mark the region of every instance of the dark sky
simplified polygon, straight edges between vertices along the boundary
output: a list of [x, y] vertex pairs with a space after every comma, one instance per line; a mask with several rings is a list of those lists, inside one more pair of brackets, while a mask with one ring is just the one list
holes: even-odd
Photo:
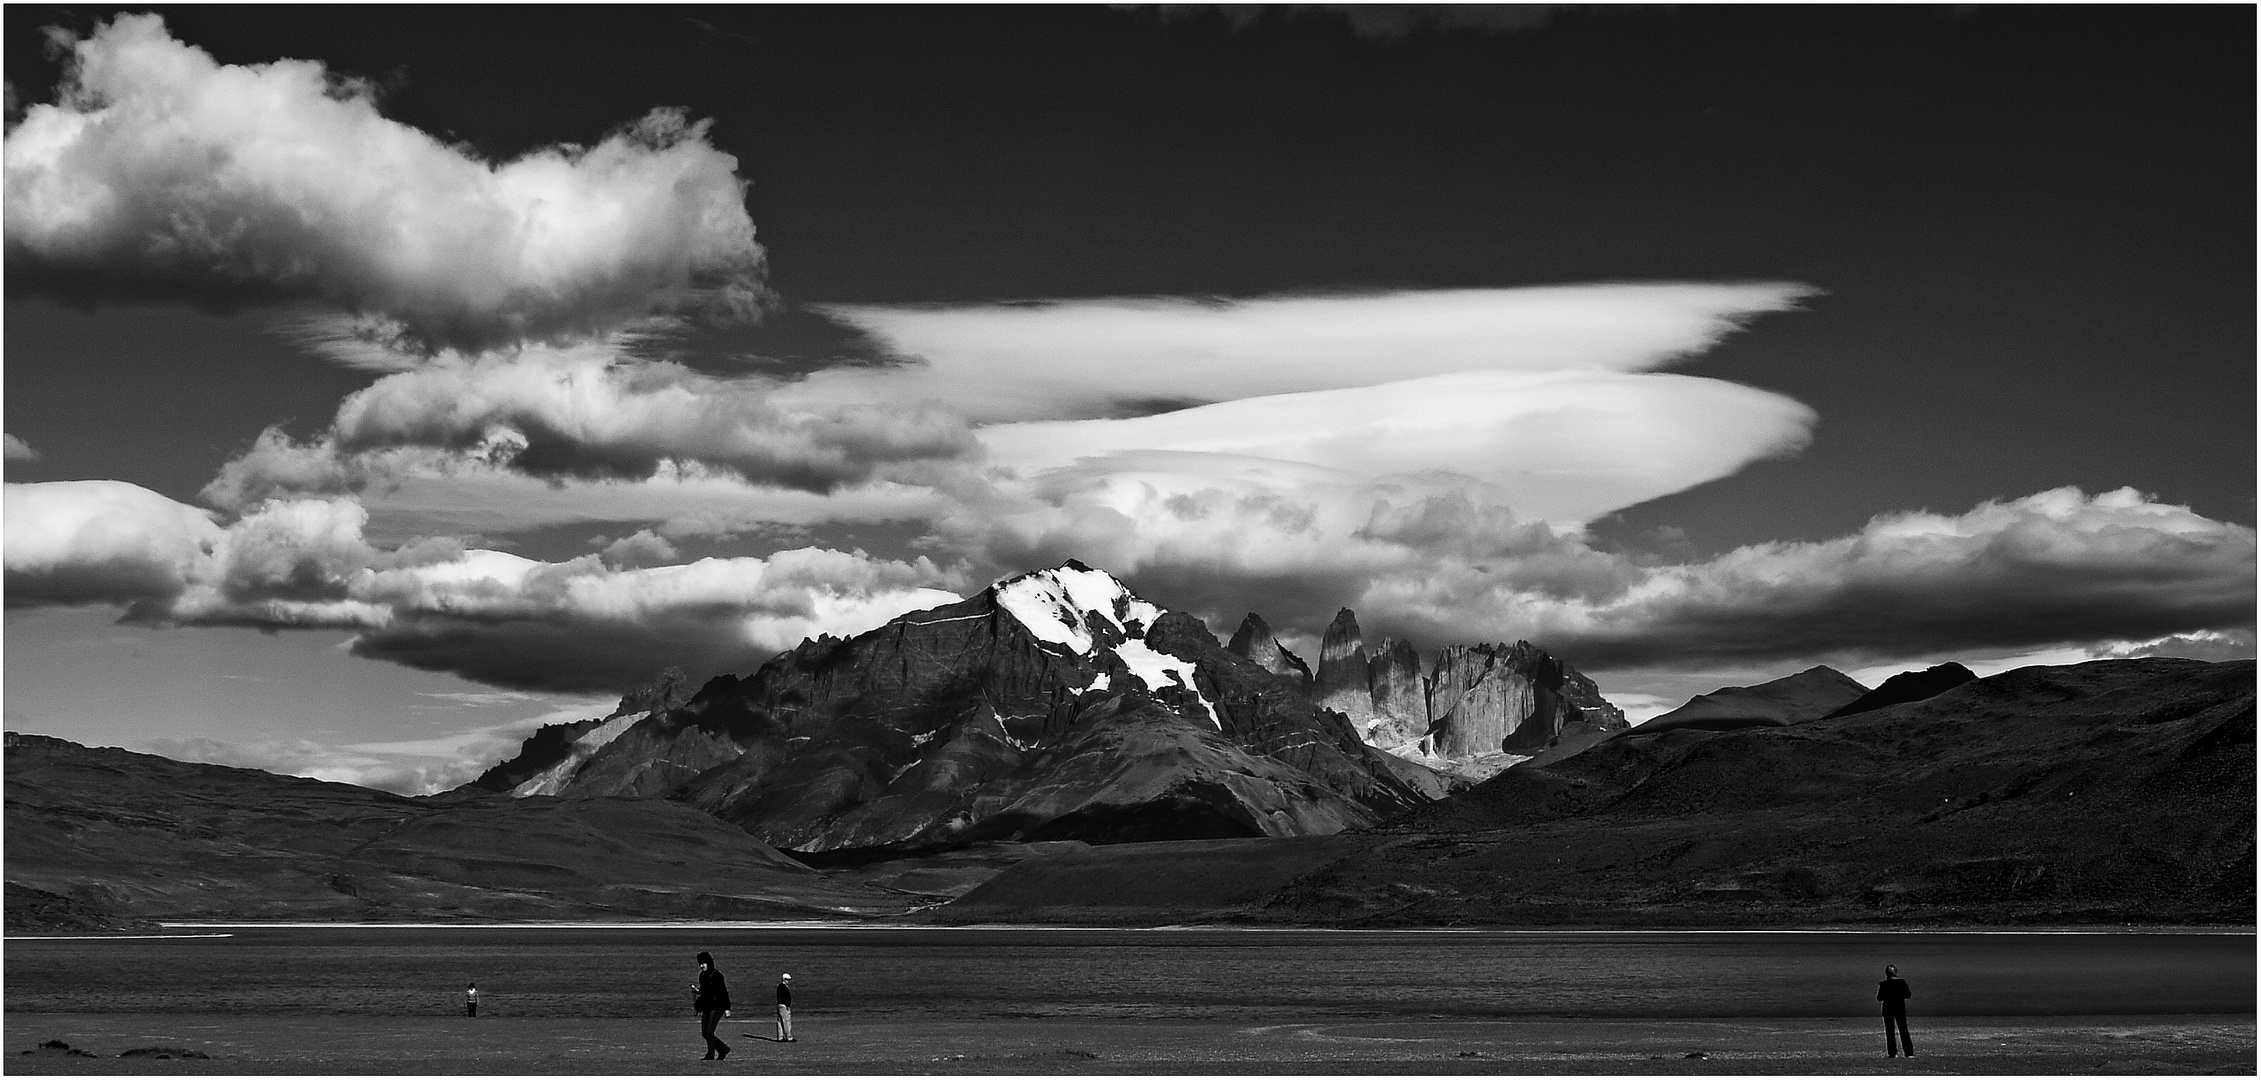
[[[246, 167], [227, 192], [174, 146], [273, 147], [208, 115], [162, 109], [55, 173], [131, 195], [90, 216], [129, 242], [79, 255], [28, 254], [28, 235], [69, 232], [74, 212], [16, 195], [18, 179], [50, 164], [11, 141], [4, 403], [10, 444], [9, 727], [418, 791], [472, 776], [541, 720], [599, 715], [636, 664], [746, 668], [809, 633], [853, 632], [989, 580], [1072, 556], [1228, 631], [1245, 609], [1303, 648], [1354, 597], [1368, 633], [1437, 644], [1532, 635], [1646, 716], [1725, 683], [1754, 683], [1827, 661], [1872, 681], [1957, 658], [1991, 671], [2181, 648], [2186, 655], [2249, 655], [2255, 517], [2255, 9], [2249, 5], [1338, 10], [1039, 6], [7, 6], [2, 13], [11, 139], [28, 105], [54, 101], [66, 48], [121, 12], [157, 11], [169, 48], [205, 50], [225, 66], [313, 60], [377, 89], [375, 110], [309, 83], [277, 95], [305, 169]], [[446, 301], [480, 293], [468, 265], [512, 276], [534, 264], [448, 229], [490, 220], [454, 201], [556, 145], [606, 142], [657, 107], [710, 124], [686, 181], [723, 202], [676, 248], [751, 264], [748, 214], [776, 299], [761, 325], [679, 330], [665, 358], [597, 336], [649, 314], [693, 323], [623, 252], [677, 222], [659, 186], [589, 182], [639, 224], [559, 261], [630, 300], [574, 326], [578, 341], [521, 330], [392, 368], [393, 404], [418, 424], [397, 444], [345, 445], [347, 397], [381, 378], [325, 360], [310, 319], [414, 313], [363, 280], [327, 300], [253, 302], [302, 256], [332, 283], [405, 247], [470, 253], [397, 279]], [[958, 389], [930, 446], [884, 385], [820, 417], [903, 489], [784, 490], [741, 469], [705, 488], [671, 489], [660, 465], [723, 469], [734, 423], [782, 446], [798, 436], [769, 409], [895, 345], [929, 350], [887, 370], [910, 386], [925, 371]], [[441, 422], [464, 397], [580, 373], [591, 432], [560, 443], [618, 474], [540, 474], [534, 455], [460, 474], [473, 439]], [[349, 496], [314, 474], [289, 494], [306, 537], [262, 520], [261, 501], [199, 494], [277, 424], [324, 462], [404, 448], [454, 456]], [[217, 248], [215, 270], [164, 261], [181, 237], [238, 219], [316, 224]], [[1209, 365], [1170, 367], [1168, 342], [1115, 332], [1119, 305], [1011, 301], [1168, 297], [1145, 306]], [[1579, 324], [1461, 323], [1419, 304], [1469, 289], [1485, 318], [1527, 302]], [[1716, 343], [1697, 325], [1642, 322], [1694, 293], [1713, 312], [1770, 312]], [[1257, 490], [1212, 458], [1254, 457], [1277, 469], [1271, 518], [1207, 496]], [[1423, 369], [1423, 348], [1586, 351], [1530, 372], [1494, 357]], [[1212, 403], [1077, 456], [1124, 429], [1094, 419]], [[344, 182], [310, 192], [296, 180], [361, 176], [404, 202], [355, 202]], [[568, 318], [520, 296], [456, 316]], [[903, 331], [919, 305], [952, 304], [956, 323]], [[664, 410], [630, 393], [642, 381], [689, 391]], [[373, 616], [284, 609], [353, 595]], [[1137, 387], [1100, 410], [1074, 397], [1093, 386]], [[1053, 311], [1051, 328], [996, 329], [1022, 311]], [[1546, 379], [1588, 380], [1552, 413]], [[1024, 389], [1042, 408], [982, 413]], [[123, 597], [160, 614], [118, 624]]]
[[[1233, 33], [1217, 17], [1096, 8], [374, 8], [277, 6], [160, 9], [177, 35], [232, 63], [308, 55], [381, 84], [387, 115], [500, 155], [598, 136], [590, 117], [629, 119], [660, 103], [714, 119], [714, 142], [738, 156], [777, 292], [789, 301], [903, 301], [1565, 283], [1616, 279], [1797, 280], [1828, 293], [1705, 356], [1690, 371], [1789, 393], [1823, 417], [1807, 452], [1629, 510], [1607, 528], [1679, 527], [1705, 552], [1756, 540], [1842, 535], [1882, 507], [1954, 509], [2068, 483], [2094, 490], [2131, 485], [2220, 520], [2254, 521], [2253, 10], [2243, 7], [1609, 9], [1560, 13], [1535, 32], [1417, 31], [1398, 41], [1361, 40], [1334, 16], [1273, 14]], [[360, 375], [303, 371], [286, 387], [269, 369], [303, 364], [274, 335], [158, 311], [86, 320], [15, 302], [10, 320], [10, 428], [47, 454], [19, 479], [117, 476], [186, 498], [263, 422], [315, 424]], [[9, 7], [8, 79], [30, 101], [55, 82], [40, 26], [89, 27], [104, 8]], [[59, 406], [122, 384], [155, 391], [94, 418]], [[177, 440], [120, 440], [153, 424], [210, 428]]]

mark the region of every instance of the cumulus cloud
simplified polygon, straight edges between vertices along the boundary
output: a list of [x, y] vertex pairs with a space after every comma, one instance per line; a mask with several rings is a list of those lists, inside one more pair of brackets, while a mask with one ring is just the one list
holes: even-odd
[[224, 534], [210, 512], [182, 505], [139, 486], [117, 481], [73, 481], [38, 484], [7, 484], [0, 492], [0, 547], [5, 559], [5, 589], [7, 604], [142, 603], [153, 597], [178, 596], [207, 564]]
[[1141, 411], [1157, 401], [1198, 403], [1371, 385], [1460, 372], [1636, 371], [1653, 369], [1699, 353], [1760, 314], [1789, 310], [1816, 290], [1798, 284], [1633, 283], [1506, 289], [1444, 290], [1211, 301], [1177, 298], [1129, 298], [1001, 304], [918, 306], [822, 305], [819, 310], [854, 326], [910, 360], [905, 366], [830, 370], [813, 376], [806, 392], [844, 400], [933, 401], [979, 422], [1094, 418]]
[[679, 558], [679, 552], [670, 541], [648, 529], [642, 529], [626, 537], [603, 543], [601, 554], [609, 564], [619, 567], [672, 563]]
[[778, 552], [766, 558], [703, 559], [684, 565], [620, 569], [593, 555], [552, 564], [433, 537], [382, 549], [365, 539], [366, 510], [350, 500], [271, 500], [223, 529], [206, 515], [130, 484], [8, 484], [6, 568], [10, 603], [121, 603], [140, 621], [195, 625], [351, 629], [353, 652], [511, 688], [568, 691], [625, 690], [672, 664], [699, 675], [747, 667], [812, 635], [858, 633], [899, 614], [954, 601], [955, 575], [924, 559], [903, 563], [819, 548]]
[[2128, 488], [2093, 496], [2065, 487], [2014, 500], [1987, 502], [1960, 516], [1916, 512], [1879, 515], [1855, 535], [1822, 542], [1755, 544], [1702, 563], [1645, 569], [1636, 584], [1613, 596], [1550, 599], [1488, 584], [1486, 575], [1463, 570], [1390, 586], [1374, 598], [1396, 618], [1434, 633], [1466, 633], [1491, 619], [1596, 667], [1665, 663], [1681, 665], [1825, 656], [1882, 658], [2158, 637], [2210, 630], [2251, 632], [2255, 597], [2255, 535], [2251, 528], [2207, 519], [2183, 507], [2159, 504]]
[[1441, 475], [1364, 480], [1316, 474], [1189, 479], [1158, 461], [1154, 472], [1108, 471], [1048, 478], [1060, 486], [973, 508], [944, 526], [946, 535], [1010, 568], [1078, 556], [1122, 574], [1142, 591], [1228, 628], [1246, 611], [1260, 611], [1285, 636], [1316, 635], [1339, 606], [1354, 606], [1368, 632], [1410, 638], [1430, 648], [1449, 642], [1535, 640], [1587, 670], [1677, 667], [1756, 669], [1778, 663], [1855, 665], [1938, 655], [1970, 657], [2069, 645], [2103, 656], [2102, 643], [2154, 642], [2161, 648], [2233, 650], [2250, 639], [2254, 598], [2254, 532], [2123, 490], [2090, 496], [2070, 488], [1980, 506], [1962, 515], [1882, 514], [1857, 534], [1821, 542], [1757, 544], [1708, 560], [1669, 564], [1598, 548], [1580, 529], [1522, 518], [1496, 485]]
[[0, 455], [8, 462], [28, 462], [38, 460], [41, 455], [25, 441], [11, 434], [0, 434]]
[[364, 315], [425, 346], [485, 347], [602, 332], [655, 313], [697, 311], [721, 318], [748, 318], [761, 298], [763, 260], [733, 157], [709, 144], [706, 124], [663, 108], [589, 146], [550, 146], [498, 163], [380, 115], [373, 87], [302, 59], [229, 66], [172, 37], [156, 15], [122, 15], [81, 40], [58, 34], [69, 64], [56, 103], [30, 105], [5, 140], [5, 242], [10, 283], [82, 299], [108, 295], [236, 303], [311, 295]]
[[806, 403], [786, 383], [759, 377], [728, 379], [699, 373], [679, 363], [633, 357], [606, 343], [568, 347], [537, 346], [472, 356], [445, 353], [410, 370], [390, 374], [344, 399], [328, 432], [305, 444], [270, 429], [247, 452], [226, 465], [204, 494], [217, 505], [236, 507], [279, 494], [356, 491], [385, 470], [386, 459], [368, 455], [395, 450], [436, 451], [546, 479], [646, 480], [673, 463], [694, 463], [733, 473], [750, 482], [821, 493], [865, 481], [890, 464], [964, 458], [976, 450], [972, 431], [957, 417], [920, 404]]

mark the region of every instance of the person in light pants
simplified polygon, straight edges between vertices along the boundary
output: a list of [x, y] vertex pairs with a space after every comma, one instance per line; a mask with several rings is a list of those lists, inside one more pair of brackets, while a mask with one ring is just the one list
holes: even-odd
[[792, 974], [783, 973], [776, 988], [777, 1042], [794, 1042], [791, 1006], [792, 1002], [791, 987]]

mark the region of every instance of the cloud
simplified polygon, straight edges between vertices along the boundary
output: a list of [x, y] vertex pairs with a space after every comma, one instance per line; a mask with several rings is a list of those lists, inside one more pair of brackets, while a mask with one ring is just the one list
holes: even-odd
[[1882, 514], [1854, 535], [1821, 542], [1756, 544], [1713, 559], [1672, 564], [1597, 547], [1580, 529], [1523, 518], [1498, 485], [1437, 474], [1369, 480], [1319, 474], [1191, 477], [1160, 460], [1152, 472], [1063, 470], [1013, 499], [973, 506], [940, 527], [959, 549], [979, 551], [995, 567], [1031, 566], [1075, 555], [1121, 574], [1143, 593], [1229, 628], [1247, 611], [1260, 611], [1285, 636], [1316, 636], [1339, 606], [1354, 607], [1369, 634], [1403, 636], [1431, 648], [1450, 642], [1534, 640], [1586, 670], [1691, 667], [1754, 669], [1780, 663], [1856, 665], [1938, 655], [1985, 655], [2176, 636], [2178, 645], [2249, 641], [2254, 601], [2254, 532], [2122, 489], [2090, 497], [2071, 487], [1983, 505], [1956, 516], [1917, 512]]
[[822, 399], [935, 402], [978, 422], [1118, 417], [1155, 401], [1204, 402], [1363, 386], [1462, 372], [1646, 371], [1699, 353], [1760, 314], [1790, 310], [1817, 290], [1798, 284], [1641, 283], [1506, 289], [1444, 290], [1211, 301], [1177, 298], [1137, 298], [941, 306], [818, 305], [817, 310], [852, 325], [910, 360], [905, 365], [831, 370], [812, 375], [804, 392]]
[[1646, 569], [1636, 584], [1615, 595], [1541, 598], [1520, 587], [1489, 585], [1484, 574], [1455, 571], [1418, 583], [1401, 583], [1374, 597], [1399, 620], [1442, 635], [1502, 624], [1593, 667], [1762, 661], [1797, 657], [1892, 658], [2161, 637], [2204, 631], [2251, 631], [2255, 597], [2255, 540], [2252, 528], [2207, 519], [2183, 507], [2159, 504], [2126, 487], [2091, 497], [2069, 486], [2014, 500], [1985, 503], [1958, 517], [1917, 511], [1879, 515], [1857, 534], [1824, 542], [1755, 544], [1702, 563]]
[[817, 548], [637, 569], [611, 567], [594, 554], [554, 564], [432, 537], [381, 549], [365, 539], [366, 510], [349, 500], [271, 500], [222, 529], [204, 513], [125, 483], [7, 485], [6, 569], [10, 603], [122, 603], [133, 619], [155, 623], [356, 630], [351, 652], [514, 689], [619, 692], [674, 664], [697, 676], [750, 667], [812, 635], [858, 633], [905, 612], [955, 601], [958, 576], [924, 559], [903, 562]]
[[183, 299], [224, 306], [310, 296], [339, 305], [424, 346], [480, 349], [525, 340], [591, 335], [655, 313], [697, 311], [722, 320], [750, 318], [763, 294], [763, 262], [734, 158], [709, 144], [706, 124], [662, 108], [588, 146], [548, 146], [499, 163], [382, 116], [372, 86], [304, 60], [229, 66], [174, 38], [154, 15], [122, 15], [81, 40], [57, 33], [69, 66], [56, 103], [31, 105], [6, 137], [4, 217], [9, 283], [79, 300], [109, 297]]
[[2254, 658], [2256, 653], [2255, 633], [2251, 627], [2172, 634], [2143, 641], [2108, 642], [2092, 648], [2092, 659], [2115, 659], [2141, 657], [2175, 657], [2219, 662], [2223, 661]]
[[[592, 698], [560, 703], [542, 714], [421, 740], [368, 742], [333, 745], [305, 738], [258, 739], [233, 742], [202, 737], [147, 740], [139, 748], [174, 759], [253, 769], [355, 785], [407, 795], [434, 794], [467, 784], [494, 764], [515, 754], [524, 738], [543, 725], [606, 715], [615, 707], [611, 699]], [[494, 695], [523, 699], [526, 695]]]
[[0, 455], [6, 462], [29, 462], [39, 460], [41, 455], [25, 441], [11, 434], [0, 434]]
[[1755, 460], [1792, 453], [1806, 445], [1815, 414], [1790, 398], [1718, 380], [1602, 371], [1560, 372], [1472, 371], [1335, 390], [1269, 395], [1139, 418], [997, 425], [980, 433], [993, 463], [1035, 472], [1075, 466], [1087, 475], [1118, 467], [1145, 474], [1168, 470], [1189, 477], [1240, 473], [1269, 464], [1310, 466], [1360, 478], [1447, 472], [1500, 486], [1521, 516], [1578, 524], [1621, 508], [1733, 473]]
[[118, 481], [70, 481], [39, 484], [7, 484], [0, 492], [0, 553], [4, 553], [6, 598], [9, 605], [127, 603], [180, 594], [205, 565], [224, 534], [210, 512], [176, 503], [144, 488]]
[[572, 347], [536, 346], [474, 356], [445, 353], [412, 369], [385, 376], [344, 399], [328, 432], [305, 444], [270, 429], [245, 454], [225, 465], [204, 495], [218, 506], [238, 507], [279, 494], [331, 494], [358, 489], [386, 470], [370, 454], [403, 449], [436, 451], [545, 479], [640, 480], [686, 461], [730, 472], [750, 482], [820, 493], [867, 481], [889, 465], [965, 458], [977, 448], [971, 431], [959, 418], [921, 404], [806, 403], [779, 380], [756, 377], [726, 379], [699, 373], [681, 364], [626, 356], [610, 343]]
[[[952, 515], [951, 505], [1058, 504], [1069, 487], [1167, 475], [1172, 492], [1198, 491], [1208, 481], [1256, 482], [1291, 500], [1305, 481], [1335, 487], [1392, 475], [1450, 473], [1491, 484], [1523, 516], [1571, 523], [1715, 478], [1804, 445], [1813, 415], [1794, 400], [1721, 381], [1641, 372], [1702, 350], [1760, 312], [1788, 309], [1811, 290], [1803, 286], [1666, 284], [1284, 298], [1216, 303], [1128, 300], [941, 308], [836, 308], [834, 314], [907, 356], [899, 363], [822, 369], [802, 379], [720, 378], [632, 354], [629, 341], [419, 358], [388, 351], [361, 366], [395, 371], [344, 402], [330, 431], [308, 443], [268, 431], [204, 491], [213, 505], [242, 510], [270, 497], [359, 493], [377, 510], [489, 533], [568, 519], [656, 525], [663, 536], [755, 527]], [[1232, 398], [1160, 415], [1103, 419], [1134, 402]], [[512, 486], [511, 472], [555, 483]]]
[[679, 558], [679, 553], [672, 543], [648, 529], [642, 529], [631, 535], [604, 544], [601, 554], [607, 563], [619, 567], [672, 563]]

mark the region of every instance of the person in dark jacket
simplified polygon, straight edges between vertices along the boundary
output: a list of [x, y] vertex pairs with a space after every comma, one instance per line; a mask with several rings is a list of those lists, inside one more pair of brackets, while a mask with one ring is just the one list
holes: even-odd
[[1907, 1025], [1906, 1002], [1912, 997], [1908, 984], [1898, 976], [1896, 965], [1887, 965], [1885, 969], [1886, 978], [1879, 982], [1877, 1000], [1881, 1002], [1885, 1031], [1885, 1040], [1888, 1057], [1898, 1056], [1893, 1043], [1893, 1033], [1896, 1024], [1901, 1047], [1909, 1057], [1915, 1056]]
[[792, 977], [790, 973], [783, 973], [776, 988], [776, 1007], [778, 1034], [776, 1042], [795, 1042], [791, 1008], [792, 1003], [791, 984]]
[[703, 1060], [717, 1060], [727, 1057], [731, 1048], [714, 1034], [719, 1021], [729, 1015], [731, 1004], [725, 979], [716, 967], [710, 954], [702, 951], [695, 957], [699, 967], [697, 980], [693, 985], [696, 992], [694, 1007], [701, 1017], [701, 1031], [708, 1050]]

